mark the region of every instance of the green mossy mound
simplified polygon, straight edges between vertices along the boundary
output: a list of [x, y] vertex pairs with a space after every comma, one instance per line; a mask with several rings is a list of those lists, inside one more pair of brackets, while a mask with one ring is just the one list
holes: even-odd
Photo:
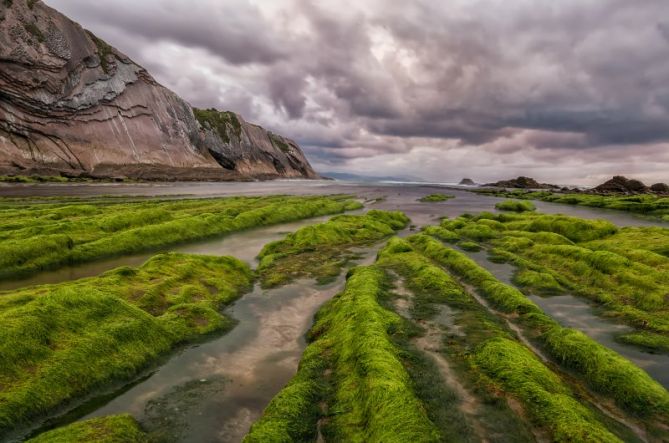
[[327, 440], [357, 442], [379, 441], [388, 442], [439, 442], [439, 433], [428, 417], [412, 389], [410, 378], [402, 363], [399, 350], [393, 343], [391, 336], [402, 324], [402, 319], [396, 314], [384, 308], [378, 303], [385, 290], [387, 276], [381, 269], [371, 266], [355, 268], [349, 275], [345, 291], [338, 295], [320, 310], [309, 336], [311, 342], [305, 352], [296, 377], [272, 401], [259, 421], [252, 426], [244, 442], [281, 442], [314, 440], [316, 436], [316, 422], [323, 411], [317, 406], [319, 402], [327, 403], [328, 418], [321, 428]]
[[371, 210], [363, 215], [343, 215], [334, 217], [324, 223], [304, 227], [291, 234], [287, 235], [285, 239], [267, 244], [259, 254], [260, 264], [258, 269], [263, 287], [271, 287], [283, 284], [301, 277], [313, 277], [324, 283], [339, 275], [341, 268], [351, 259], [357, 257], [352, 248], [370, 245], [391, 235], [407, 226], [409, 219], [401, 212]]
[[123, 267], [96, 277], [60, 284], [34, 287], [3, 294], [0, 298], [0, 384], [0, 433], [13, 428], [33, 417], [47, 413], [65, 402], [77, 399], [103, 386], [128, 380], [179, 344], [199, 339], [209, 333], [231, 329], [233, 321], [220, 313], [222, 308], [251, 288], [253, 276], [248, 265], [231, 257], [215, 257], [169, 253], [156, 256], [139, 268]]
[[422, 197], [418, 200], [421, 202], [440, 202], [447, 201], [447, 200], [455, 198], [455, 196], [448, 194], [438, 193], [434, 193]]
[[510, 200], [506, 200], [496, 204], [495, 208], [502, 211], [523, 212], [533, 211], [537, 208], [530, 201]]
[[113, 256], [151, 250], [179, 243], [198, 240], [256, 227], [288, 222], [312, 217], [338, 213], [362, 207], [359, 203], [344, 196], [324, 197], [241, 197], [188, 200], [158, 200], [123, 202], [96, 200], [89, 202], [69, 202], [65, 204], [28, 204], [23, 206], [15, 204], [0, 209], [0, 278], [13, 278], [47, 269], [53, 269], [69, 264], [85, 262]]
[[99, 443], [148, 443], [152, 440], [141, 430], [134, 418], [126, 414], [91, 419], [74, 423], [42, 434], [32, 439], [28, 440], [29, 443], [88, 443], [92, 442]]
[[444, 245], [440, 241], [423, 234], [418, 234], [407, 239], [414, 247], [475, 287], [500, 311], [516, 315], [522, 324], [537, 334], [537, 338], [552, 357], [580, 375], [593, 389], [614, 399], [618, 405], [636, 415], [644, 417], [658, 417], [665, 421], [669, 415], [669, 393], [643, 370], [616, 353], [601, 345], [579, 331], [562, 327], [517, 289], [500, 282], [489, 272], [462, 253]]
[[638, 213], [665, 220], [669, 220], [669, 197], [652, 194], [642, 194], [629, 196], [625, 195], [605, 195], [562, 193], [555, 193], [547, 191], [502, 190], [488, 189], [480, 189], [472, 192], [517, 199], [537, 200], [555, 203], [610, 209]]

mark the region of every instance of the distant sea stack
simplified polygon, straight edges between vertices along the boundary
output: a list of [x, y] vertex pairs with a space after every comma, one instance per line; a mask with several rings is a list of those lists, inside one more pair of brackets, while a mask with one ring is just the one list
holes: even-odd
[[472, 179], [468, 178], [463, 178], [458, 184], [458, 185], [469, 186], [475, 186], [476, 184]]
[[485, 184], [484, 186], [489, 187], [511, 188], [526, 189], [558, 189], [559, 187], [553, 184], [539, 183], [535, 179], [528, 177], [520, 176], [514, 179], [498, 181], [499, 182]]
[[258, 178], [318, 178], [300, 148], [294, 141], [247, 122], [236, 113], [211, 110], [195, 110], [175, 93], [157, 83], [149, 73], [122, 53], [58, 12], [39, 1], [5, 0], [0, 3], [0, 174], [52, 175], [101, 177], [118, 176], [163, 180], [182, 179], [240, 180]]

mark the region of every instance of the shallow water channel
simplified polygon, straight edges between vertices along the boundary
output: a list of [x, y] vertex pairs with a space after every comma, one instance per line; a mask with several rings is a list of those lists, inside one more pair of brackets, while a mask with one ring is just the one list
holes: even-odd
[[173, 357], [148, 378], [120, 395], [88, 416], [100, 416], [125, 412], [131, 413], [148, 430], [169, 436], [169, 440], [185, 442], [239, 442], [273, 397], [290, 379], [295, 372], [305, 344], [304, 336], [317, 309], [343, 287], [342, 275], [336, 282], [318, 288], [313, 281], [301, 281], [276, 289], [265, 291], [258, 288], [240, 300], [227, 312], [240, 322], [231, 332], [199, 346], [190, 348]]

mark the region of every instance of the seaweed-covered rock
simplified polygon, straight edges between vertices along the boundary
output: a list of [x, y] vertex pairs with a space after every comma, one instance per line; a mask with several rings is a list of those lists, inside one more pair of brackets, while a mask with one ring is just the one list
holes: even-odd
[[498, 181], [499, 182], [485, 184], [484, 186], [507, 188], [530, 189], [558, 189], [558, 186], [552, 184], [542, 183], [537, 182], [536, 180], [530, 177], [520, 176], [514, 179]]
[[598, 193], [615, 193], [630, 194], [645, 193], [649, 191], [649, 188], [640, 181], [633, 179], [629, 179], [623, 176], [614, 176], [613, 178], [595, 187], [593, 190]]
[[665, 183], [656, 183], [650, 186], [650, 191], [654, 193], [661, 194], [669, 194], [669, 186]]
[[[150, 169], [152, 177], [169, 177], [174, 173], [181, 179], [239, 179], [250, 177], [317, 177], [298, 146], [293, 142], [249, 123], [232, 113], [204, 112], [226, 115], [232, 129], [222, 132], [199, 113], [197, 118], [189, 104], [173, 92], [159, 84], [147, 71], [119, 51], [41, 1], [1, 1], [0, 6], [0, 140], [0, 174], [39, 175], [44, 168], [70, 175], [84, 172], [93, 176], [124, 176], [140, 177], [144, 168]], [[220, 136], [229, 132], [231, 137]]]

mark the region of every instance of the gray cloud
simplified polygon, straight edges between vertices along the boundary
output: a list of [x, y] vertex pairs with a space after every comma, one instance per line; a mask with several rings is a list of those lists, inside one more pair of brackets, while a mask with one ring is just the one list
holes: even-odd
[[[619, 173], [634, 173], [658, 178], [657, 161], [667, 170], [666, 156], [656, 155], [656, 162], [646, 162], [635, 153], [664, 153], [669, 146], [669, 2], [662, 0], [564, 0], [552, 3], [455, 0], [447, 3], [426, 0], [410, 2], [319, 0], [240, 0], [183, 2], [175, 0], [116, 1], [46, 0], [54, 6], [110, 42], [148, 68], [162, 82], [196, 105], [238, 110], [250, 119], [297, 139], [318, 166], [363, 170], [371, 167], [417, 169], [406, 173], [439, 179], [447, 168], [429, 169], [424, 157], [428, 152], [445, 165], [451, 160], [459, 175], [481, 174], [480, 180], [530, 167], [559, 179], [558, 167], [542, 169], [542, 163], [587, 158], [596, 151], [620, 162]], [[593, 162], [578, 171], [588, 174], [582, 180], [593, 180], [612, 167]], [[467, 169], [466, 161], [455, 159], [465, 155], [487, 156], [487, 163]]]

